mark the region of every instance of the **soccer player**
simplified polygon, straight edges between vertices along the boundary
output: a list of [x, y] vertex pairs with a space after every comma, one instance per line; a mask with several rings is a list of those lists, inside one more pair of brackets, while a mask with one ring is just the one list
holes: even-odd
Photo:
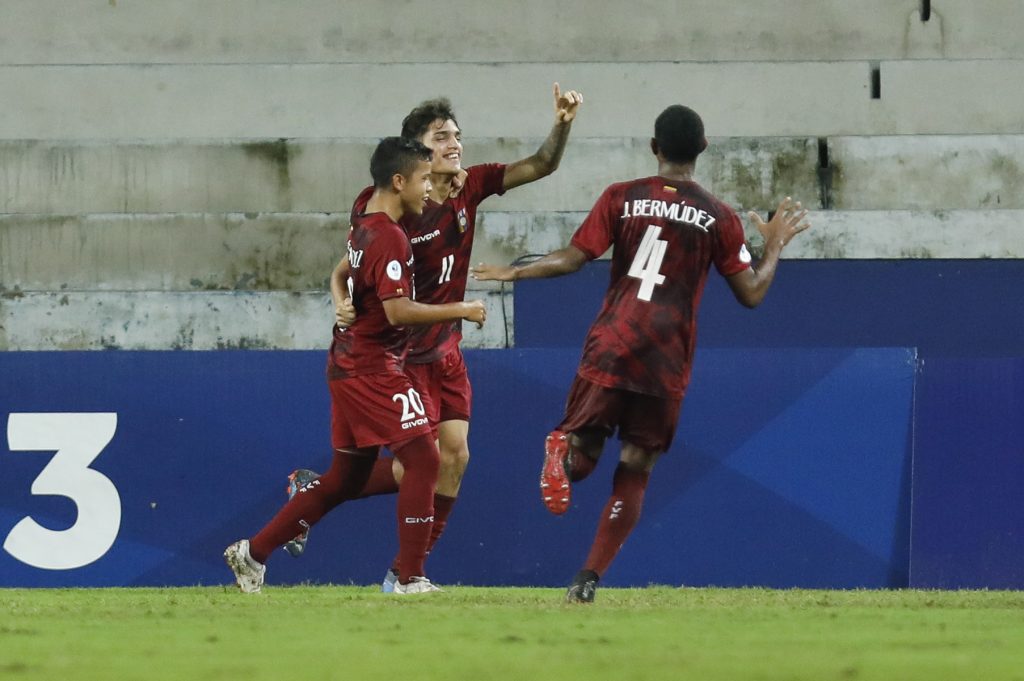
[[475, 279], [504, 281], [561, 276], [575, 271], [613, 246], [610, 281], [602, 308], [589, 331], [561, 425], [547, 437], [540, 485], [543, 502], [553, 514], [562, 514], [570, 507], [571, 483], [581, 481], [593, 471], [606, 440], [617, 428], [622, 445], [610, 496], [602, 514], [590, 553], [567, 591], [567, 602], [593, 602], [597, 585], [638, 520], [649, 475], [659, 455], [670, 448], [690, 374], [694, 351], [697, 307], [712, 262], [741, 304], [753, 308], [762, 301], [773, 279], [782, 250], [794, 235], [810, 227], [801, 205], [786, 198], [766, 225], [756, 213], [749, 214], [765, 238], [764, 256], [752, 267], [741, 224], [735, 212], [692, 180], [697, 157], [707, 146], [702, 119], [691, 109], [678, 105], [669, 107], [657, 117], [651, 149], [658, 162], [658, 175], [610, 185], [602, 194], [567, 246], [523, 267], [479, 265], [471, 270]]
[[[408, 114], [402, 124], [402, 137], [419, 140], [432, 151], [431, 168], [432, 193], [422, 214], [409, 214], [401, 221], [411, 241], [414, 257], [415, 300], [430, 304], [443, 304], [464, 300], [478, 205], [487, 198], [552, 174], [558, 167], [583, 96], [575, 91], [562, 92], [557, 82], [553, 87], [555, 121], [548, 137], [533, 155], [507, 165], [499, 163], [478, 165], [462, 170], [461, 130], [449, 100], [442, 98], [423, 102]], [[422, 396], [437, 437], [441, 458], [431, 548], [443, 531], [457, 497], [469, 459], [468, 438], [472, 390], [460, 345], [462, 324], [456, 321], [414, 329], [405, 370]], [[402, 475], [401, 460], [380, 459], [362, 496], [397, 492]], [[293, 494], [316, 475], [301, 469], [290, 476], [289, 491]], [[387, 571], [381, 590], [391, 591], [399, 562]], [[306, 534], [286, 546], [293, 555], [303, 552]], [[372, 189], [366, 188], [355, 201], [356, 210], [368, 199]], [[460, 193], [452, 198], [452, 184], [465, 172]]]
[[404, 467], [404, 477], [397, 503], [399, 550], [401, 570], [395, 593], [422, 593], [439, 590], [425, 577], [424, 563], [434, 515], [433, 500], [440, 459], [421, 398], [402, 369], [408, 346], [408, 326], [466, 319], [482, 324], [487, 313], [481, 300], [430, 305], [411, 300], [413, 256], [409, 240], [398, 222], [407, 213], [421, 213], [431, 190], [431, 151], [415, 140], [393, 137], [380, 141], [369, 163], [375, 186], [363, 209], [354, 218], [348, 237], [347, 252], [352, 301], [359, 314], [350, 328], [335, 327], [327, 368], [332, 408], [332, 465], [325, 474], [301, 489], [257, 535], [230, 545], [224, 555], [242, 592], [259, 592], [265, 576], [265, 563], [272, 551], [312, 525], [334, 507], [357, 496], [367, 482], [381, 447], [387, 445]]

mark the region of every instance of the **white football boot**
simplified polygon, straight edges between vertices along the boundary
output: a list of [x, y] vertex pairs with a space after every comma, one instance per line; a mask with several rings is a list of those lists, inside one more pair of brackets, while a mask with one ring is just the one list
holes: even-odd
[[244, 539], [231, 544], [224, 552], [225, 560], [235, 576], [236, 582], [240, 590], [244, 593], [259, 593], [264, 582], [266, 567], [253, 559], [250, 554], [248, 540]]
[[408, 584], [403, 584], [399, 581], [395, 581], [393, 594], [418, 594], [436, 592], [442, 592], [443, 590], [430, 582], [426, 577], [413, 576]]

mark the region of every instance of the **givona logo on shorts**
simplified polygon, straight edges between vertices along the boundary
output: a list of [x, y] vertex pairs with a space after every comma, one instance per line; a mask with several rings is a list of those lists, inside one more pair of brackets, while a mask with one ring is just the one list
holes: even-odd
[[405, 517], [403, 521], [407, 524], [420, 524], [431, 523], [435, 520], [433, 515], [428, 517]]
[[412, 421], [402, 423], [402, 429], [407, 429], [417, 427], [423, 425], [427, 425], [428, 421], [426, 417], [422, 417], [416, 419]]

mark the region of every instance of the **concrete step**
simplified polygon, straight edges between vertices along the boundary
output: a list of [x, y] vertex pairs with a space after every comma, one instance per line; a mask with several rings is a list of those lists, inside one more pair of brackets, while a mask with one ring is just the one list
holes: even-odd
[[[853, 210], [845, 211], [815, 210], [810, 213], [812, 229], [796, 237], [785, 250], [784, 259], [892, 259], [915, 258], [956, 259], [991, 258], [1024, 258], [1024, 209], [1010, 210], [888, 211]], [[524, 254], [543, 254], [565, 246], [586, 215], [585, 211], [569, 213], [488, 213], [483, 216], [473, 262], [507, 263]], [[745, 214], [741, 213], [749, 243], [756, 249], [763, 242], [756, 228]], [[767, 209], [760, 209], [763, 218], [767, 219]]]
[[[169, 350], [270, 349], [310, 350], [330, 347], [333, 314], [328, 294], [321, 292], [125, 292], [109, 291], [48, 293], [37, 292], [0, 294], [0, 351], [75, 350]], [[471, 295], [487, 304], [488, 321], [482, 330], [469, 323], [464, 330], [464, 347], [508, 348], [514, 340], [512, 334], [513, 309], [510, 293], [479, 291]]]
[[[347, 220], [320, 214], [194, 215], [96, 215], [72, 217], [34, 216], [0, 216], [0, 292], [148, 291], [181, 292], [224, 291], [298, 291], [325, 290], [330, 272], [342, 254]], [[785, 253], [790, 258], [1024, 258], [1024, 209], [944, 211], [812, 211], [813, 230], [795, 239]], [[568, 212], [490, 212], [481, 214], [472, 262], [506, 263], [527, 253], [546, 253], [564, 246], [585, 217], [586, 211]], [[759, 241], [755, 228], [747, 224], [751, 244]], [[758, 208], [766, 216], [770, 203]]]
[[343, 254], [349, 218], [317, 214], [100, 214], [80, 216], [24, 215], [0, 215], [0, 290], [45, 291], [75, 290], [174, 291], [233, 290], [326, 290], [331, 270]]
[[[335, 212], [347, 214], [357, 193], [370, 183], [368, 164], [376, 141], [361, 139], [301, 139], [293, 140], [186, 140], [162, 143], [46, 141], [0, 141], [0, 198], [4, 212], [60, 214], [174, 212]], [[818, 151], [814, 138], [715, 138], [698, 165], [697, 179], [737, 205], [760, 205], [778, 195], [787, 193], [816, 199]], [[483, 210], [587, 210], [606, 185], [624, 178], [656, 173], [656, 162], [649, 149], [650, 130], [645, 138], [572, 138], [557, 174], [481, 204]], [[481, 162], [513, 162], [534, 154], [544, 138], [466, 138], [465, 165]]]
[[723, 61], [893, 59], [913, 57], [977, 58], [1016, 58], [1022, 54], [1018, 28], [1024, 24], [1024, 8], [1017, 0], [973, 0], [969, 2], [934, 3], [928, 21], [922, 21], [920, 0], [862, 0], [856, 3], [792, 0], [782, 3], [737, 3], [725, 12], [716, 0], [645, 0], [641, 3], [603, 3], [598, 12], [590, 0], [565, 0], [553, 5], [543, 0], [523, 0], [514, 4], [455, 2], [444, 7], [445, 21], [420, 21], [413, 18], [438, 15], [438, 4], [425, 0], [381, 0], [371, 5], [319, 0], [282, 3], [278, 0], [176, 0], [172, 2], [69, 2], [60, 0], [3, 3], [0, 64], [298, 63], [375, 61], [383, 56], [396, 62], [639, 61]]
[[[4, 212], [67, 215], [98, 213], [147, 213], [312, 212], [348, 214], [355, 195], [369, 183], [368, 160], [375, 141], [362, 139], [294, 139], [149, 142], [0, 141], [0, 199]], [[809, 205], [821, 206], [820, 162], [830, 164], [830, 206], [840, 209], [879, 210], [950, 210], [980, 208], [1024, 208], [1024, 194], [1019, 189], [1024, 169], [1024, 135], [954, 135], [936, 136], [828, 137], [826, 159], [821, 159], [817, 138], [714, 138], [697, 166], [697, 180], [738, 208], [765, 207], [786, 194], [798, 197]], [[572, 138], [557, 174], [482, 203], [482, 211], [587, 211], [603, 189], [612, 182], [656, 172], [647, 137], [621, 138]], [[466, 138], [465, 163], [519, 160], [536, 152], [542, 138]]]
[[944, 210], [975, 208], [990, 209], [1024, 209], [1024, 192], [1020, 191], [1024, 178], [1024, 135], [966, 135], [962, 136], [838, 137], [828, 139], [829, 156], [835, 170], [832, 183], [832, 206], [837, 209]]
[[0, 109], [0, 130], [5, 139], [181, 139], [331, 137], [379, 137], [394, 133], [402, 116], [419, 101], [442, 93], [451, 96], [467, 133], [487, 137], [545, 136], [552, 122], [550, 85], [554, 80], [584, 93], [585, 107], [575, 125], [577, 135], [591, 137], [632, 137], [648, 135], [655, 116], [669, 103], [684, 102], [703, 114], [711, 136], [817, 136], [842, 135], [1024, 133], [1024, 91], [1005, 84], [1024, 81], [1024, 59], [883, 61], [879, 64], [881, 99], [872, 99], [872, 65], [869, 61], [735, 62], [688, 62], [395, 64], [0, 66], [0, 91], [5, 92], [5, 106]]

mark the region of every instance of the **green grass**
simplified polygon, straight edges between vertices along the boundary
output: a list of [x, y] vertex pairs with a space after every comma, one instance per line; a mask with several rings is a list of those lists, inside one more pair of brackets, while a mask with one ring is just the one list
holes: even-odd
[[414, 681], [441, 679], [448, 681], [547, 681], [659, 679], [685, 680], [801, 679], [982, 680], [1024, 679], [1024, 592], [825, 591], [742, 589], [600, 589], [595, 605], [563, 605], [562, 590], [453, 587], [443, 594], [414, 597], [385, 596], [368, 587], [267, 587], [262, 595], [242, 595], [233, 589], [219, 588], [22, 590], [0, 589], [0, 680], [172, 680], [214, 679], [312, 681], [323, 679]]

